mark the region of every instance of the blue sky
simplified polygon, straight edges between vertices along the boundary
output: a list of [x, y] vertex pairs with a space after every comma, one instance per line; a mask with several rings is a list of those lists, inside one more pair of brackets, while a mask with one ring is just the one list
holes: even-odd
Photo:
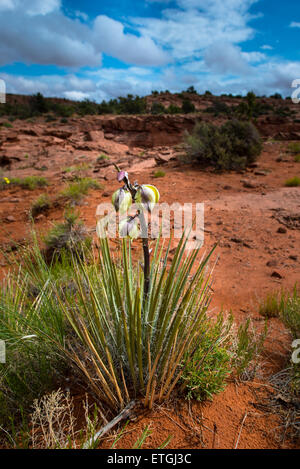
[[39, 91], [48, 96], [58, 96], [74, 99], [91, 99], [99, 101], [124, 95], [128, 93], [144, 95], [156, 90], [181, 91], [192, 85], [201, 93], [208, 89], [216, 94], [226, 93], [245, 94], [250, 90], [267, 95], [279, 92], [286, 96], [291, 94], [291, 82], [300, 77], [300, 0], [192, 0], [103, 0], [99, 1], [79, 0], [0, 0], [0, 77], [6, 81], [7, 92], [29, 94]]

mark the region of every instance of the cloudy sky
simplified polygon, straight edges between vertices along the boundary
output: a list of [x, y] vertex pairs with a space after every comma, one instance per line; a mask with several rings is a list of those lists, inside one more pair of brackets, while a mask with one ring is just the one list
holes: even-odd
[[267, 95], [279, 92], [286, 96], [291, 94], [291, 82], [300, 77], [300, 0], [97, 0], [0, 0], [0, 77], [6, 81], [7, 92], [13, 93], [30, 94], [40, 91], [46, 96], [58, 96], [74, 99], [91, 99], [99, 101], [124, 95], [128, 93], [144, 95], [156, 90], [181, 91], [192, 85], [201, 93], [208, 89], [216, 94], [226, 93], [245, 94], [250, 90]]

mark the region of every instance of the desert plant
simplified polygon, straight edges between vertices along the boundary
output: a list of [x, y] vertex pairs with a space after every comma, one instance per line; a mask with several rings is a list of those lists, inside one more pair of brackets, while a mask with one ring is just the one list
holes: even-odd
[[296, 153], [294, 154], [300, 153], [300, 143], [296, 142], [290, 142], [288, 145], [288, 151], [292, 153]]
[[49, 197], [48, 194], [42, 194], [32, 203], [30, 211], [30, 215], [34, 218], [40, 214], [45, 212], [49, 210], [51, 206], [51, 202]]
[[110, 160], [110, 157], [108, 155], [102, 154], [98, 156], [96, 161], [99, 162], [107, 160]]
[[185, 138], [187, 152], [186, 161], [195, 161], [207, 165], [212, 165], [220, 170], [229, 170], [242, 168], [255, 161], [262, 149], [261, 139], [257, 130], [251, 122], [242, 122], [233, 120], [227, 122], [220, 127], [205, 123], [198, 122], [191, 135], [187, 134]]
[[65, 211], [64, 220], [62, 223], [55, 224], [43, 238], [46, 246], [46, 257], [51, 259], [55, 253], [60, 255], [62, 250], [66, 250], [72, 252], [80, 251], [84, 244], [90, 244], [90, 238], [88, 237], [86, 228], [82, 222], [78, 220], [79, 214], [73, 211]]
[[247, 380], [254, 377], [259, 363], [258, 358], [262, 351], [267, 332], [267, 322], [266, 322], [263, 330], [260, 334], [255, 330], [249, 318], [248, 320], [240, 325], [234, 338], [233, 351], [234, 355], [231, 363], [238, 377], [243, 380]]
[[280, 314], [283, 310], [286, 302], [287, 296], [287, 294], [283, 291], [279, 292], [281, 293], [273, 292], [268, 294], [261, 302], [259, 306], [259, 314], [266, 318], [279, 317]]
[[293, 177], [285, 181], [285, 186], [288, 187], [296, 187], [300, 186], [300, 177], [296, 176]]
[[294, 161], [296, 162], [300, 162], [300, 153], [296, 154], [294, 157]]
[[12, 185], [16, 185], [28, 190], [34, 190], [38, 187], [44, 187], [48, 185], [48, 182], [46, 178], [41, 176], [28, 176], [24, 178], [10, 178], [10, 182]]
[[189, 100], [191, 99], [185, 98], [182, 103], [182, 107], [181, 108], [183, 113], [191, 113], [195, 111], [195, 107], [193, 103]]
[[153, 177], [156, 178], [160, 178], [165, 176], [166, 175], [165, 171], [159, 170], [155, 172], [154, 171]]
[[162, 114], [167, 111], [166, 110], [163, 104], [159, 102], [153, 102], [152, 106], [151, 107], [151, 114], [155, 115], [158, 114]]
[[72, 203], [76, 203], [80, 202], [83, 197], [88, 194], [89, 189], [101, 189], [102, 187], [100, 183], [96, 180], [91, 178], [85, 177], [87, 178], [78, 178], [77, 181], [71, 183], [64, 189], [60, 192], [59, 197], [63, 198]]

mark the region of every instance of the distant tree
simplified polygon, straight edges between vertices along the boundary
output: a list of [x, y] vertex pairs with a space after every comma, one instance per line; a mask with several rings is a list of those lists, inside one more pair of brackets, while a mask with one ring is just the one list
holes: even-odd
[[48, 108], [46, 100], [43, 95], [39, 92], [31, 96], [30, 102], [30, 106], [33, 113], [46, 113], [48, 110]]
[[270, 96], [270, 98], [277, 99], [282, 99], [282, 95], [279, 93], [274, 93], [274, 94]]
[[204, 94], [204, 95], [208, 96], [212, 96], [212, 93], [208, 90], [206, 90]]
[[181, 108], [173, 104], [170, 104], [167, 109], [167, 113], [170, 114], [176, 114], [181, 113]]
[[185, 113], [190, 113], [195, 111], [195, 107], [193, 103], [188, 99], [184, 99], [182, 103], [182, 112]]
[[186, 92], [192, 94], [197, 94], [197, 92], [195, 88], [193, 87], [195, 86], [191, 86], [187, 88]]
[[152, 106], [151, 107], [151, 114], [161, 114], [165, 112], [166, 112], [166, 110], [162, 103], [157, 102], [153, 102]]

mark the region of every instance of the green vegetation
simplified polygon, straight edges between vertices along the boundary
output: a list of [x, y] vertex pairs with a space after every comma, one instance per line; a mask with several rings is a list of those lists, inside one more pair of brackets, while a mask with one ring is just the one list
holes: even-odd
[[57, 254], [61, 255], [61, 251], [75, 252], [80, 252], [84, 246], [85, 247], [90, 244], [90, 239], [87, 235], [86, 229], [82, 222], [78, 220], [79, 215], [72, 211], [66, 211], [64, 218], [64, 222], [56, 224], [53, 227], [43, 238], [43, 240], [46, 246], [46, 255], [47, 259], [52, 259], [53, 255]]
[[296, 176], [294, 177], [293, 177], [285, 181], [285, 186], [288, 187], [296, 187], [300, 186], [300, 177]]
[[31, 216], [34, 218], [40, 214], [46, 212], [50, 209], [51, 205], [50, 197], [46, 194], [42, 194], [32, 203], [30, 211]]
[[157, 102], [153, 102], [152, 106], [151, 107], [151, 114], [155, 114], [154, 115], [158, 114], [162, 114], [166, 112], [166, 110], [162, 103]]
[[191, 100], [187, 98], [183, 100], [182, 105], [182, 112], [186, 114], [187, 113], [195, 112], [195, 108], [194, 104], [190, 101]]
[[67, 187], [60, 192], [60, 197], [63, 198], [72, 203], [76, 203], [80, 202], [83, 197], [88, 194], [90, 189], [101, 189], [104, 187], [96, 180], [91, 178], [85, 177], [87, 178], [78, 178], [78, 180], [69, 184]]
[[280, 294], [275, 292], [271, 293], [268, 294], [265, 298], [260, 304], [259, 307], [259, 314], [265, 317], [266, 318], [279, 317], [280, 313], [284, 309], [287, 298], [287, 294], [286, 293], [282, 291]]
[[44, 187], [48, 185], [48, 181], [45, 177], [37, 176], [28, 176], [24, 178], [9, 178], [9, 182], [6, 186], [6, 187], [10, 187], [10, 185], [20, 186], [24, 189], [31, 190], [35, 190], [35, 189], [40, 187]]
[[288, 146], [288, 151], [292, 153], [296, 153], [294, 154], [300, 153], [300, 143], [296, 142], [290, 142]]
[[192, 133], [185, 138], [187, 153], [185, 160], [189, 162], [195, 162], [206, 165], [211, 165], [220, 170], [236, 170], [242, 168], [255, 161], [261, 152], [262, 148], [262, 144], [261, 139], [257, 130], [252, 123], [233, 120], [227, 122], [220, 127], [210, 124], [198, 122], [195, 127]]
[[296, 162], [300, 162], [300, 152], [298, 155], [297, 153], [294, 157], [294, 161]]
[[160, 178], [165, 176], [166, 174], [164, 171], [160, 170], [159, 170], [157, 171], [153, 174], [154, 179], [155, 178]]
[[110, 157], [108, 155], [102, 154], [98, 156], [96, 161], [99, 162], [107, 160], [110, 160]]

